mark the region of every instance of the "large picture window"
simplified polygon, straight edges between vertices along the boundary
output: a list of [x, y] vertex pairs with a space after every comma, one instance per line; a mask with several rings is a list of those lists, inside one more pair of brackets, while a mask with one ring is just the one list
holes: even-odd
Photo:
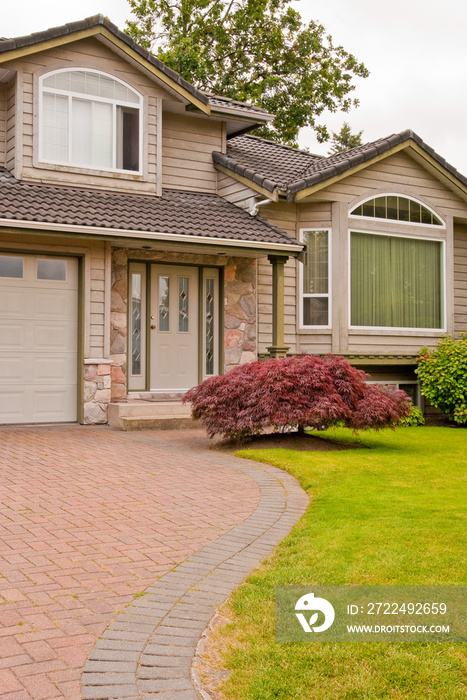
[[388, 235], [379, 235], [360, 232], [350, 232], [351, 260], [351, 290], [350, 306], [351, 326], [356, 327], [431, 329], [442, 330], [444, 325], [443, 243], [439, 241]]
[[52, 73], [42, 77], [40, 85], [40, 161], [99, 169], [139, 172], [141, 168], [141, 126], [142, 98], [138, 93], [120, 81], [96, 71], [82, 70], [67, 70]]
[[301, 270], [301, 327], [328, 327], [330, 319], [329, 268], [330, 257], [329, 252], [329, 230], [309, 230], [303, 232], [302, 239], [306, 246], [306, 257]]

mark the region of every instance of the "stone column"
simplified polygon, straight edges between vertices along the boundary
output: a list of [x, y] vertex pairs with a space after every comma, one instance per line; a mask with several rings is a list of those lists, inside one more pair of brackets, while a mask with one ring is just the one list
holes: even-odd
[[105, 359], [86, 359], [84, 362], [84, 423], [88, 425], [91, 424], [103, 424], [107, 423], [107, 408], [111, 398], [111, 373], [112, 361]]
[[272, 345], [266, 349], [272, 358], [285, 357], [289, 348], [284, 346], [284, 277], [285, 273], [284, 268], [288, 257], [276, 255], [269, 255], [268, 260], [272, 265], [272, 311], [273, 315], [272, 332]]
[[242, 364], [256, 360], [256, 328], [257, 324], [256, 313], [256, 259], [231, 258], [225, 268], [224, 283], [225, 304], [224, 309], [224, 366], [225, 371]]

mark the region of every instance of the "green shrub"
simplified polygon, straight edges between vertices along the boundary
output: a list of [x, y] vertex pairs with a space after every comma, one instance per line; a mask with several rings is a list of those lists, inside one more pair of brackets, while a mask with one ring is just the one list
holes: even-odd
[[425, 425], [425, 421], [423, 413], [421, 409], [413, 405], [412, 406], [409, 415], [403, 417], [398, 421], [397, 425], [400, 427], [410, 427], [421, 426]]
[[454, 340], [450, 335], [439, 340], [437, 348], [429, 350], [425, 347], [421, 349], [417, 360], [418, 364], [417, 373], [421, 387], [422, 394], [429, 400], [432, 405], [439, 408], [443, 414], [448, 415], [450, 419], [459, 424], [467, 424], [467, 333], [463, 333], [458, 341]]

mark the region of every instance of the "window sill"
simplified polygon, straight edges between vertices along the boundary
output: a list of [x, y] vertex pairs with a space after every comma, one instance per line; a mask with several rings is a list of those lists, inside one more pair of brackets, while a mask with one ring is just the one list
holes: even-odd
[[348, 329], [349, 336], [359, 336], [363, 335], [374, 336], [379, 336], [383, 335], [388, 336], [403, 336], [408, 335], [416, 337], [439, 337], [439, 336], [447, 333], [447, 331], [443, 329], [435, 330], [437, 329], [424, 329], [402, 328], [394, 328], [384, 327], [380, 328], [366, 327], [353, 327]]
[[144, 173], [133, 171], [105, 170], [70, 165], [56, 164], [38, 161], [34, 161], [34, 168], [58, 172], [64, 172], [68, 173], [110, 178], [115, 179], [137, 181], [145, 181]]
[[297, 335], [302, 335], [329, 334], [329, 336], [332, 332], [332, 328], [329, 326], [324, 327], [324, 326], [320, 327], [316, 326], [317, 327], [313, 327], [297, 328]]

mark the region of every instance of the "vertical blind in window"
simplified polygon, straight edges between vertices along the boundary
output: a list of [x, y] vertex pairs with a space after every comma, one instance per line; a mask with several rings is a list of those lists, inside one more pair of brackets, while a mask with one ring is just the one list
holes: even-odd
[[351, 237], [351, 326], [377, 327], [441, 329], [443, 325], [443, 297], [442, 242], [392, 236], [383, 236], [352, 232]]

